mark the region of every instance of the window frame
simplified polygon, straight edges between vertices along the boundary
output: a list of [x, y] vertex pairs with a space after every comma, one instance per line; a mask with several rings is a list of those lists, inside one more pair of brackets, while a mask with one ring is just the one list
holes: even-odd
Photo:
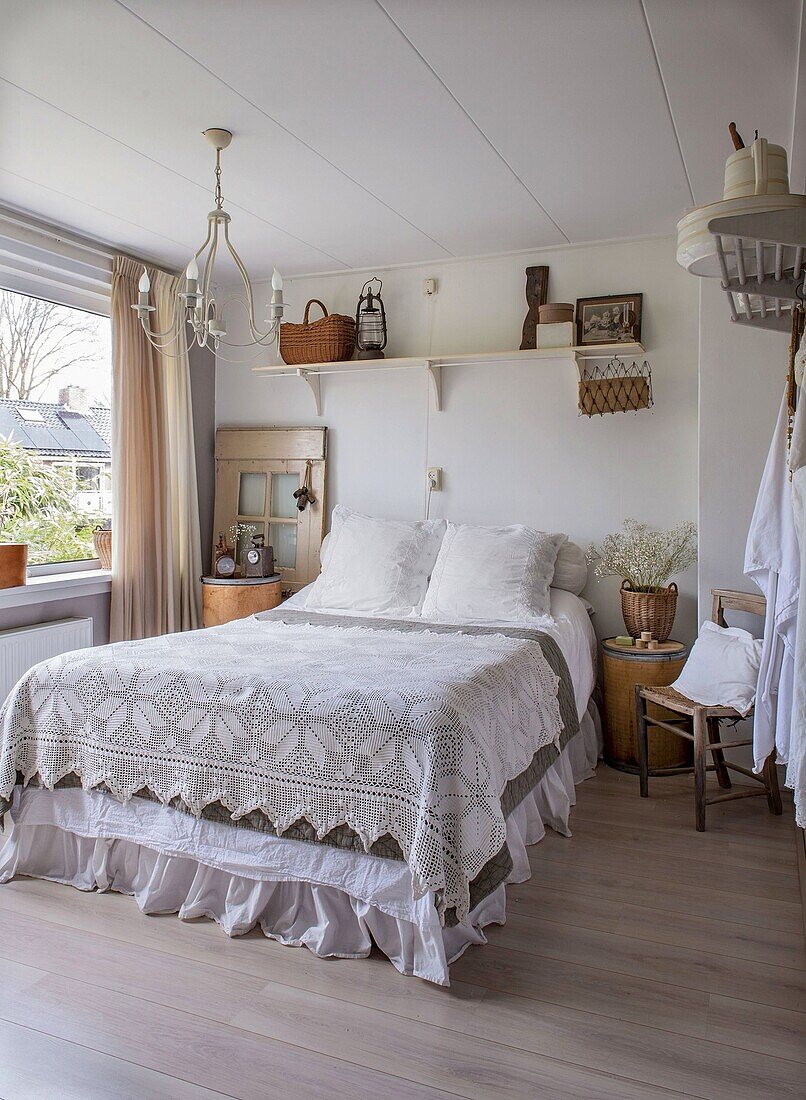
[[[69, 300], [69, 294], [63, 298], [54, 292], [52, 295], [44, 293], [35, 294], [26, 289], [21, 289], [14, 285], [14, 279], [8, 279], [5, 271], [0, 266], [0, 290], [50, 303], [111, 320], [111, 308], [101, 309], [92, 309]], [[96, 571], [111, 575], [110, 571], [102, 570], [100, 560], [97, 556], [83, 559], [32, 564], [27, 567], [27, 577], [45, 577], [85, 571]], [[110, 471], [115, 457], [110, 454]]]

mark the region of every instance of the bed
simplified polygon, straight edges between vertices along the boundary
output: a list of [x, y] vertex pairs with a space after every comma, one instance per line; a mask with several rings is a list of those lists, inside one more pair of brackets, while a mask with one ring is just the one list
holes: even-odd
[[448, 622], [309, 607], [310, 591], [304, 590], [276, 610], [213, 629], [71, 653], [36, 666], [17, 686], [0, 714], [0, 806], [12, 828], [0, 855], [0, 882], [25, 874], [90, 889], [132, 893], [143, 912], [214, 918], [230, 936], [259, 926], [267, 936], [325, 957], [363, 957], [376, 944], [402, 973], [448, 985], [450, 963], [472, 943], [483, 943], [485, 926], [506, 920], [506, 883], [530, 876], [526, 847], [541, 838], [547, 825], [568, 836], [575, 784], [593, 774], [601, 744], [594, 702], [595, 642], [586, 605], [570, 592], [550, 590], [550, 613], [538, 622]]

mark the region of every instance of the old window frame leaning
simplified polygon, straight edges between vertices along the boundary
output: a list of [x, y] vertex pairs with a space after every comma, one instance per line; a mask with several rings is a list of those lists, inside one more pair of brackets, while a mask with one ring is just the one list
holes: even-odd
[[[296, 591], [315, 580], [320, 570], [320, 548], [324, 536], [327, 445], [327, 429], [323, 427], [311, 428], [228, 428], [217, 429], [215, 450], [216, 472], [213, 548], [222, 532], [231, 546], [230, 529], [234, 524], [253, 523], [262, 524], [267, 544], [272, 544], [270, 525], [294, 525], [296, 536], [294, 565], [283, 564], [277, 568], [286, 589]], [[302, 486], [308, 462], [311, 467], [311, 485], [316, 504], [309, 504], [302, 513], [294, 509], [295, 516], [278, 514], [291, 511], [283, 501], [283, 508], [272, 507], [271, 494], [272, 474], [296, 474], [298, 488]], [[241, 474], [264, 474], [266, 490], [262, 514], [247, 515], [238, 511], [241, 490]], [[278, 549], [275, 545], [275, 556], [279, 558]]]

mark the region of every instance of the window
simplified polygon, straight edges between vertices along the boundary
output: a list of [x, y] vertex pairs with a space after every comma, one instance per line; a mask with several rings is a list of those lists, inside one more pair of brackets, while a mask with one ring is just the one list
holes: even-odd
[[111, 521], [111, 347], [109, 318], [5, 289], [0, 292], [0, 538], [29, 543], [29, 562], [34, 565], [94, 559], [93, 528]]

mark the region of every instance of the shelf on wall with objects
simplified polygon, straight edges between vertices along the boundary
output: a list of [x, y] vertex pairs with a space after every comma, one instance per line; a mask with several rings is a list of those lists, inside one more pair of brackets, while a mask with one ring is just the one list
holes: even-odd
[[297, 377], [306, 382], [313, 394], [317, 415], [321, 415], [321, 393], [319, 380], [322, 375], [333, 375], [366, 371], [422, 370], [427, 372], [430, 380], [430, 391], [435, 411], [442, 411], [442, 385], [441, 372], [443, 367], [530, 362], [541, 360], [557, 360], [573, 363], [578, 369], [587, 359], [609, 359], [615, 356], [634, 356], [646, 354], [642, 343], [632, 341], [618, 343], [451, 355], [357, 360], [299, 365], [282, 364], [252, 367], [253, 372], [264, 377]]

